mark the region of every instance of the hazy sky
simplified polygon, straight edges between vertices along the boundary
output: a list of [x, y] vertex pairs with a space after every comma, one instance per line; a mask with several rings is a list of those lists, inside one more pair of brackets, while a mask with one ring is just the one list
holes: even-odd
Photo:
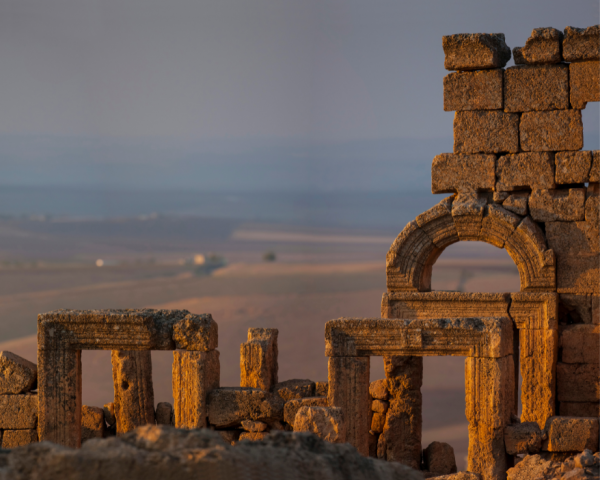
[[[20, 183], [32, 173], [15, 173], [26, 162], [43, 178], [45, 169], [75, 156], [93, 172], [115, 162], [143, 162], [149, 150], [148, 164], [172, 161], [206, 149], [206, 141], [215, 141], [220, 154], [244, 141], [270, 142], [293, 139], [333, 142], [386, 139], [435, 139], [452, 137], [452, 112], [442, 112], [443, 35], [467, 32], [504, 32], [509, 47], [522, 46], [534, 27], [588, 26], [599, 23], [598, 0], [394, 0], [20, 0], [2, 0], [0, 6], [0, 134], [12, 145], [8, 150], [0, 144], [0, 167], [5, 170], [4, 181]], [[107, 159], [95, 148], [81, 148], [88, 141], [128, 145]], [[585, 114], [586, 131], [598, 132], [598, 104], [590, 104]], [[48, 137], [62, 146], [47, 147]], [[171, 158], [159, 149], [173, 152]]]

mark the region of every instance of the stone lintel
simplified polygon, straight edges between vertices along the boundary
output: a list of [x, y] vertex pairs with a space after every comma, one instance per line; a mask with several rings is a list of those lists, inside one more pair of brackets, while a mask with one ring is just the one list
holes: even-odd
[[518, 329], [534, 329], [538, 330], [545, 329], [557, 330], [558, 326], [558, 294], [551, 292], [518, 292], [511, 294], [511, 302], [509, 312]]

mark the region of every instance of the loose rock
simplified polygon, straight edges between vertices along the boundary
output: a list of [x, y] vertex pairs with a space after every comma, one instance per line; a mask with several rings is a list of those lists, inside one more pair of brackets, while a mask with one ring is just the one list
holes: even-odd
[[10, 352], [0, 352], [0, 395], [9, 394], [15, 394], [26, 393], [37, 387], [37, 366], [31, 362], [21, 357]]

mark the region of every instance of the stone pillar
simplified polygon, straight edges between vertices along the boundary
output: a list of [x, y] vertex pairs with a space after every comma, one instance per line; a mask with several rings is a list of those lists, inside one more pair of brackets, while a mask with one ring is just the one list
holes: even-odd
[[369, 455], [370, 405], [369, 391], [370, 371], [370, 357], [330, 357], [328, 363], [328, 378], [329, 382], [328, 403], [330, 407], [341, 407], [346, 433], [346, 441], [352, 445], [364, 456]]
[[241, 373], [240, 384], [241, 387], [248, 387], [261, 389], [269, 392], [278, 381], [278, 349], [277, 344], [278, 330], [269, 328], [250, 328], [248, 331], [248, 342], [241, 345], [240, 352], [240, 369]]
[[128, 432], [142, 425], [155, 423], [151, 352], [147, 351], [127, 350], [113, 350], [111, 355], [114, 389], [114, 409], [117, 422], [116, 427], [117, 435]]
[[421, 461], [422, 403], [421, 389], [423, 376], [423, 357], [403, 356], [384, 357], [384, 363], [388, 389], [390, 393], [389, 406], [383, 431], [380, 437], [377, 455], [390, 461], [396, 461], [419, 470]]
[[212, 390], [220, 387], [220, 363], [218, 350], [211, 350], [206, 352], [196, 351], [175, 351], [174, 355], [172, 379], [174, 402], [174, 425], [178, 428], [196, 429], [207, 427], [207, 395]]
[[466, 417], [469, 423], [468, 471], [480, 474], [483, 480], [506, 480], [506, 469], [511, 466], [509, 457], [506, 453], [504, 442], [504, 427], [510, 423], [510, 417], [516, 413], [514, 406], [514, 364], [512, 355], [500, 358], [482, 358], [468, 357], [465, 362]]

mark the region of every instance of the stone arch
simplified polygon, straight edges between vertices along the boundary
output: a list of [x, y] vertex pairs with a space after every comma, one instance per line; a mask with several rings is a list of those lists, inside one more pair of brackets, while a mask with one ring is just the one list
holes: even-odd
[[517, 266], [520, 276], [521, 291], [556, 291], [555, 258], [553, 250], [547, 248], [545, 236], [541, 229], [529, 216], [521, 217], [490, 201], [489, 196], [480, 194], [449, 196], [410, 222], [394, 240], [386, 257], [386, 274], [388, 291], [430, 291], [433, 264], [448, 246], [459, 241], [483, 241], [500, 248], [505, 248]]

